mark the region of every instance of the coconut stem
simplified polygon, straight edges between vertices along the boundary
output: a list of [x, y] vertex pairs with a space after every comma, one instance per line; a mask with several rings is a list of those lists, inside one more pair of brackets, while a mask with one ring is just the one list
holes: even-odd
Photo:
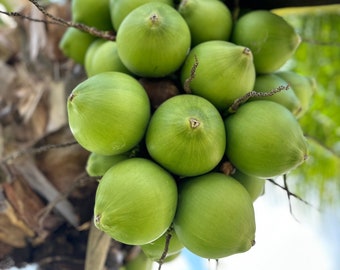
[[192, 68], [191, 67], [190, 77], [185, 80], [184, 85], [183, 87], [185, 92], [189, 94], [193, 92], [191, 91], [190, 87], [190, 84], [195, 77], [196, 70], [199, 63], [197, 57], [197, 55], [194, 55], [194, 62]]
[[226, 161], [222, 163], [220, 167], [220, 171], [226, 175], [233, 175], [231, 174], [235, 173], [236, 169], [232, 164], [231, 162], [227, 161]]
[[288, 84], [286, 85], [282, 85], [267, 92], [259, 92], [252, 90], [254, 91], [249, 92], [243, 96], [235, 100], [233, 104], [228, 108], [228, 112], [231, 113], [235, 113], [239, 107], [240, 106], [244, 103], [250, 98], [258, 98], [271, 96], [284, 90], [288, 90], [290, 87]]
[[173, 227], [171, 225], [170, 228], [167, 230], [166, 235], [165, 245], [164, 250], [162, 254], [162, 255], [158, 261], [159, 265], [158, 270], [161, 270], [162, 264], [163, 264], [168, 252], [171, 238], [172, 236]]
[[200, 121], [194, 118], [190, 118], [189, 120], [190, 124], [190, 126], [193, 130], [194, 129], [200, 126]]

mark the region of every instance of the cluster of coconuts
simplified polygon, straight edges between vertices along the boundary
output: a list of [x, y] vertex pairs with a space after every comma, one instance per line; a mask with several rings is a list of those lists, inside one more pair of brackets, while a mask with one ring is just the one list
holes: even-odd
[[315, 85], [311, 78], [292, 72], [279, 70], [294, 53], [300, 42], [299, 36], [283, 18], [264, 10], [250, 11], [233, 21], [229, 8], [219, 0], [184, 0], [177, 2], [170, 0], [149, 1], [145, 0], [72, 0], [73, 20], [101, 30], [110, 30], [116, 33], [115, 41], [104, 40], [72, 28], [68, 29], [61, 40], [60, 46], [64, 53], [84, 66], [88, 78], [75, 87], [67, 101], [69, 125], [74, 136], [81, 146], [91, 152], [86, 168], [89, 175], [100, 178], [95, 200], [94, 221], [96, 226], [116, 240], [129, 245], [139, 245], [148, 257], [157, 262], [167, 250], [166, 261], [177, 256], [183, 247], [202, 257], [216, 259], [247, 251], [254, 245], [256, 228], [253, 203], [263, 192], [265, 179], [283, 175], [300, 165], [308, 157], [308, 146], [298, 121], [308, 108]]

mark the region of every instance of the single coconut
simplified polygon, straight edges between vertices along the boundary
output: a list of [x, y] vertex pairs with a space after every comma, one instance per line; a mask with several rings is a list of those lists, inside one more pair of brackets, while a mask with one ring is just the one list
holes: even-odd
[[217, 107], [220, 110], [225, 110], [238, 98], [253, 90], [256, 76], [252, 53], [248, 48], [225, 41], [207, 41], [195, 46], [190, 52], [181, 70], [181, 81], [185, 89], [187, 85], [191, 93], [204, 97]]
[[118, 30], [116, 40], [117, 44], [118, 54], [123, 63], [130, 71], [139, 76], [148, 77], [163, 77], [176, 71], [181, 66], [185, 59], [190, 48], [191, 37], [189, 29], [185, 21], [175, 9], [167, 4], [159, 2], [151, 2], [138, 7], [131, 12], [125, 17]]
[[217, 109], [207, 100], [198, 96], [186, 94], [182, 94], [173, 97], [167, 100], [159, 106], [152, 116], [146, 134], [146, 146], [150, 155], [154, 160], [173, 173], [182, 176], [193, 176], [206, 173], [214, 168], [220, 161], [224, 155], [225, 147], [225, 133], [223, 120]]
[[132, 158], [120, 162], [108, 170], [104, 175], [100, 181], [96, 193], [94, 211], [94, 221], [97, 228], [103, 231], [119, 242], [131, 245], [144, 245], [158, 239], [170, 226], [176, 211], [177, 201], [177, 187], [174, 178], [165, 170], [155, 163], [147, 159], [141, 158]]
[[275, 177], [287, 173], [305, 161], [308, 156], [308, 145], [301, 128], [294, 115], [285, 107], [275, 102], [266, 100], [259, 100], [246, 103], [239, 107], [236, 112], [225, 119], [226, 137], [226, 156], [235, 167], [245, 174], [261, 178], [266, 178]]
[[238, 181], [227, 175], [213, 172], [201, 176], [185, 179], [179, 183], [179, 194], [178, 205], [174, 221], [174, 228], [179, 239], [185, 247], [195, 254], [202, 257], [212, 259], [217, 259], [248, 251], [255, 243], [255, 232], [256, 228], [253, 204], [250, 196], [247, 191]]
[[68, 118], [70, 128], [75, 138], [79, 144], [89, 151], [104, 155], [114, 155], [123, 153], [129, 151], [139, 143], [142, 139], [146, 130], [150, 117], [150, 103], [147, 95], [144, 89], [138, 81], [132, 77], [126, 74], [118, 72], [105, 72], [93, 76], [80, 83], [74, 88], [67, 101]]
[[208, 1], [204, 0], [182, 0], [179, 5], [178, 10], [188, 24], [190, 30], [192, 42], [192, 47], [200, 43], [211, 40], [228, 40], [231, 34], [233, 22], [231, 13], [227, 6], [222, 2], [218, 0], [212, 0]]
[[292, 57], [300, 43], [301, 39], [292, 26], [282, 17], [267, 10], [255, 10], [247, 13], [242, 16], [235, 22], [231, 41], [237, 44], [250, 48], [254, 56], [254, 62], [257, 73], [270, 73], [277, 70], [286, 63], [288, 59]]

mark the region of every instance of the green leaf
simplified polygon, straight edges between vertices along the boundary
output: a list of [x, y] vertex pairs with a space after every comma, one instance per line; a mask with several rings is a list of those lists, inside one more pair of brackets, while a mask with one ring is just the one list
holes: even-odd
[[303, 197], [307, 197], [311, 194], [317, 194], [318, 196], [320, 205], [340, 205], [340, 86], [340, 33], [339, 29], [340, 21], [339, 11], [340, 5], [333, 8], [328, 7], [315, 9], [312, 8], [306, 9], [302, 12], [298, 9], [280, 13], [287, 21], [293, 25], [302, 38], [302, 42], [289, 64], [290, 69], [303, 75], [314, 77], [317, 83], [317, 90], [313, 97], [309, 110], [299, 121], [310, 144], [310, 158], [302, 165], [291, 173], [297, 178], [294, 189]]

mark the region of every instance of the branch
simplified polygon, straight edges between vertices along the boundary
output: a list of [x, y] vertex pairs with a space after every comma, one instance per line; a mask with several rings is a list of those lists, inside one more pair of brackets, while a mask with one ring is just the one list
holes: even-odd
[[292, 207], [291, 198], [292, 195], [290, 194], [287, 182], [287, 176], [285, 173], [283, 176], [284, 185], [284, 189], [285, 188], [289, 204], [289, 210], [292, 217], [298, 222], [299, 222], [299, 221], [293, 213]]
[[26, 154], [37, 154], [53, 149], [62, 148], [70, 146], [77, 144], [77, 141], [72, 141], [68, 142], [60, 144], [52, 144], [44, 145], [40, 147], [34, 148], [27, 148], [14, 152], [8, 156], [1, 160], [1, 163], [7, 163], [7, 164], [16, 159]]
[[259, 98], [271, 96], [284, 90], [287, 90], [291, 87], [288, 85], [282, 85], [267, 92], [261, 92], [253, 91], [249, 92], [243, 96], [235, 100], [228, 110], [229, 113], [235, 113], [239, 107], [249, 99], [252, 98]]
[[312, 206], [314, 206], [310, 204], [310, 203], [303, 199], [299, 196], [294, 193], [293, 193], [286, 187], [282, 186], [276, 182], [272, 179], [265, 179], [268, 181], [282, 189], [286, 191], [289, 195], [290, 196], [291, 196], [306, 204], [307, 205]]
[[84, 32], [86, 32], [90, 34], [99, 38], [101, 38], [112, 41], [116, 39], [115, 34], [113, 31], [101, 31], [94, 27], [91, 27], [81, 23], [70, 21], [65, 20], [59, 17], [56, 17], [46, 11], [44, 7], [39, 4], [36, 0], [27, 0], [30, 2], [41, 12], [49, 19], [45, 20], [38, 19], [27, 16], [18, 12], [10, 12], [0, 11], [1, 14], [4, 14], [8, 16], [15, 17], [19, 17], [23, 19], [26, 19], [30, 21], [49, 24], [55, 24], [60, 25], [66, 27], [72, 27]]
[[185, 92], [187, 93], [191, 93], [192, 92], [190, 88], [190, 84], [195, 77], [196, 71], [197, 68], [199, 63], [196, 55], [194, 55], [194, 62], [192, 68], [191, 67], [190, 77], [185, 80], [184, 85], [183, 87]]
[[44, 20], [32, 18], [23, 14], [22, 14], [18, 12], [11, 12], [1, 11], [0, 9], [0, 13], [6, 15], [10, 17], [20, 17], [20, 18], [29, 20], [35, 22], [45, 23], [52, 24], [61, 24], [54, 21], [48, 20]]
[[171, 225], [170, 228], [167, 230], [166, 235], [165, 246], [162, 254], [159, 260], [158, 261], [159, 265], [158, 270], [161, 270], [163, 264], [165, 259], [166, 259], [166, 257], [168, 253], [170, 242], [170, 241], [172, 237], [172, 233], [173, 233], [172, 231], [173, 229]]
[[290, 212], [294, 219], [299, 222], [298, 220], [293, 213], [291, 203], [291, 197], [293, 197], [307, 205], [312, 207], [315, 208], [314, 206], [307, 201], [303, 199], [299, 196], [294, 193], [291, 192], [288, 187], [287, 183], [287, 179], [286, 175], [283, 175], [284, 182], [284, 186], [282, 186], [276, 182], [272, 179], [265, 179], [270, 182], [276, 186], [286, 191], [289, 203], [289, 206]]

